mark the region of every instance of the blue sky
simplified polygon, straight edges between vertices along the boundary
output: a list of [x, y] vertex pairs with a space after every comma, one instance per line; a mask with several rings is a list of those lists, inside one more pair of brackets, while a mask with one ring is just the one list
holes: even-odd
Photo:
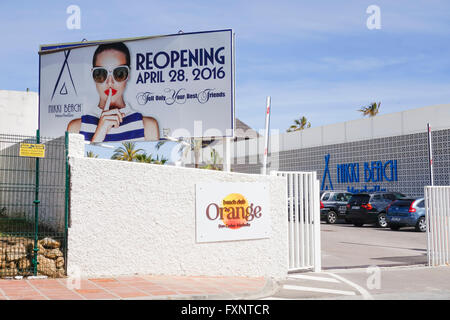
[[[236, 116], [255, 129], [264, 129], [266, 96], [272, 96], [271, 128], [284, 131], [299, 117], [306, 116], [313, 127], [360, 118], [359, 108], [374, 101], [381, 101], [381, 113], [389, 113], [430, 105], [450, 102], [450, 2], [434, 0], [395, 1], [353, 0], [281, 1], [96, 1], [5, 0], [0, 3], [0, 23], [3, 47], [0, 51], [0, 90], [38, 90], [38, 46], [43, 44], [78, 41], [84, 38], [93, 40], [176, 33], [180, 30], [187, 32], [232, 28], [236, 34]], [[81, 8], [81, 30], [70, 30], [66, 28], [67, 6], [75, 4]], [[369, 30], [365, 24], [369, 15], [365, 11], [370, 4], [381, 8], [381, 30]]]

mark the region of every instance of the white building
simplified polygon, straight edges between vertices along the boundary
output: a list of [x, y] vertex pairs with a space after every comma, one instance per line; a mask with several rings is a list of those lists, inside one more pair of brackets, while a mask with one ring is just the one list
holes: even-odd
[[36, 131], [38, 128], [38, 94], [35, 92], [12, 91], [0, 90], [0, 111], [1, 115], [0, 120], [0, 133], [5, 134], [27, 135], [30, 136], [36, 135]]

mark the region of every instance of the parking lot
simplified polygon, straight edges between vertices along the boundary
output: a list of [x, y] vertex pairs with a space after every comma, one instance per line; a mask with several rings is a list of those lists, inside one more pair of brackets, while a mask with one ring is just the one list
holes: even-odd
[[393, 231], [388, 228], [377, 228], [370, 225], [366, 225], [362, 227], [356, 227], [351, 224], [346, 224], [340, 221], [336, 224], [327, 224], [322, 221], [321, 228], [322, 266], [324, 270], [349, 268], [373, 266], [375, 265], [380, 267], [425, 264], [427, 263], [427, 237], [425, 232], [417, 232], [412, 228], [405, 228], [398, 231]]

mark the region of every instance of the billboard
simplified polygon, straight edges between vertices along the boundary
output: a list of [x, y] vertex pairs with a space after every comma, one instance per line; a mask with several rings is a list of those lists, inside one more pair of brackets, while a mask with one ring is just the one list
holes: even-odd
[[63, 135], [66, 130], [84, 135], [85, 140], [94, 142], [141, 141], [155, 141], [169, 137], [173, 138], [188, 137], [232, 137], [234, 126], [234, 72], [233, 34], [232, 30], [212, 31], [161, 36], [42, 46], [40, 52], [39, 103], [39, 127], [42, 136], [56, 137]]

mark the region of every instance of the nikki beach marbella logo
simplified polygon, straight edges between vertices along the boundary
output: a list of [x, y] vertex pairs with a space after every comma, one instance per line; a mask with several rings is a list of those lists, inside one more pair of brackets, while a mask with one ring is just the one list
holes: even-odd
[[238, 229], [244, 227], [249, 227], [251, 226], [250, 222], [254, 220], [262, 217], [262, 208], [258, 205], [250, 204], [242, 194], [237, 193], [233, 193], [226, 196], [222, 201], [222, 205], [211, 203], [206, 207], [205, 213], [208, 220], [212, 221], [221, 220], [223, 224], [218, 224], [218, 228]]
[[[325, 155], [325, 167], [323, 177], [322, 176], [321, 190], [333, 190], [333, 187], [331, 179], [331, 175], [329, 170], [329, 166], [330, 154], [326, 154], [328, 155]], [[327, 177], [328, 179], [329, 185], [325, 185], [326, 179]]]
[[71, 50], [64, 50], [64, 61], [62, 65], [55, 84], [52, 94], [51, 101], [57, 93], [60, 95], [64, 96], [69, 94], [71, 88], [77, 96], [77, 91], [74, 83], [68, 60]]
[[[342, 163], [336, 165], [336, 176], [335, 183], [340, 184], [350, 184], [363, 182], [367, 183], [382, 182], [389, 182], [398, 181], [398, 175], [397, 160], [389, 160], [385, 161], [373, 161], [361, 163], [356, 162], [350, 163]], [[334, 190], [330, 169], [330, 153], [324, 156], [325, 162], [325, 167], [321, 184], [321, 190]], [[386, 189], [382, 189], [380, 185], [363, 186], [363, 188], [357, 189], [353, 186], [349, 185], [346, 188], [347, 191], [352, 193], [361, 192], [365, 192], [386, 191]]]

